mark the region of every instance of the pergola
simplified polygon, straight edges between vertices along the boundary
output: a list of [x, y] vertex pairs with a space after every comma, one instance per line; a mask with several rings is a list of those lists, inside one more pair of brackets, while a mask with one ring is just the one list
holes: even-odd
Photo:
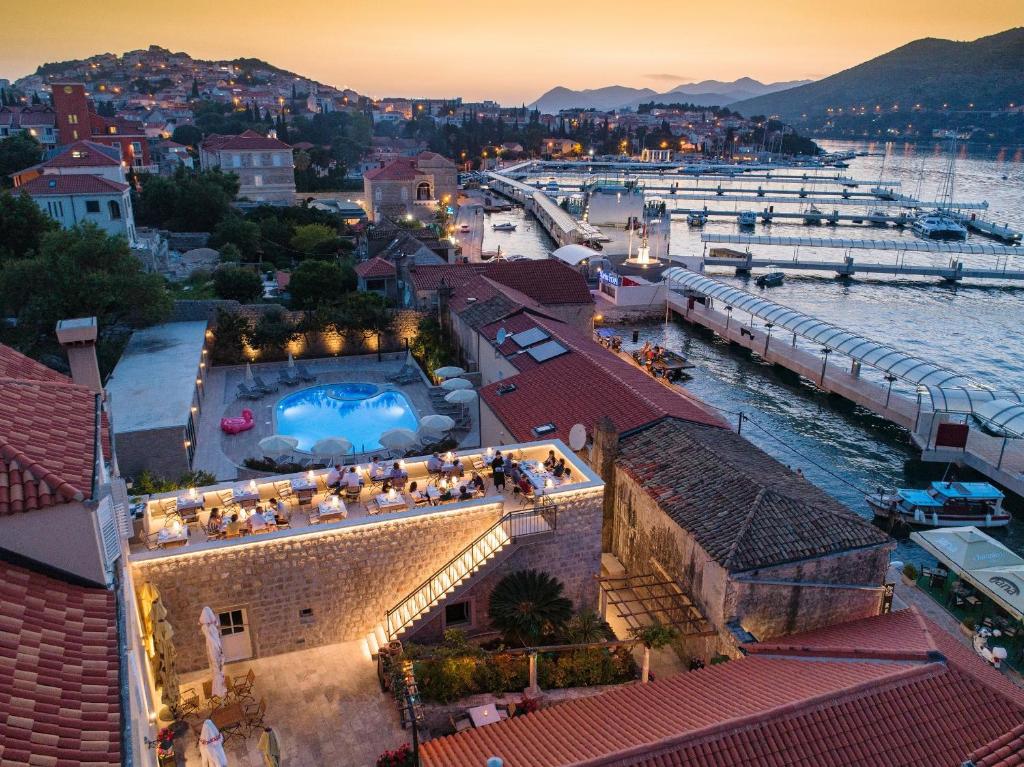
[[670, 626], [678, 630], [682, 637], [712, 636], [716, 634], [708, 621], [676, 582], [654, 573], [636, 575], [604, 576], [599, 579], [606, 605], [614, 608], [631, 631], [654, 625]]

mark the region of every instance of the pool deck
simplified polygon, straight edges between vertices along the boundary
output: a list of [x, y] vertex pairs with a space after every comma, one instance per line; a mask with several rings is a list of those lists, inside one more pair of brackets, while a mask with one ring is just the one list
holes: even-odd
[[[220, 481], [236, 479], [245, 458], [262, 456], [258, 442], [274, 432], [274, 408], [282, 398], [301, 389], [324, 384], [348, 382], [368, 382], [401, 392], [406, 396], [419, 418], [435, 412], [430, 400], [428, 380], [424, 377], [421, 382], [401, 386], [388, 383], [386, 377], [398, 372], [406, 362], [406, 353], [384, 354], [379, 362], [376, 354], [347, 357], [302, 360], [305, 367], [318, 378], [315, 382], [289, 387], [278, 382], [278, 372], [286, 366], [285, 362], [254, 364], [251, 370], [269, 386], [278, 385], [280, 390], [255, 401], [237, 399], [236, 386], [245, 380], [245, 366], [217, 366], [209, 369], [201, 411], [196, 427], [197, 447], [193, 463], [195, 469], [210, 472]], [[253, 410], [255, 423], [254, 429], [235, 435], [226, 435], [220, 429], [220, 418], [239, 416], [244, 408]], [[477, 406], [470, 405], [472, 429], [459, 440], [462, 447], [480, 446]]]

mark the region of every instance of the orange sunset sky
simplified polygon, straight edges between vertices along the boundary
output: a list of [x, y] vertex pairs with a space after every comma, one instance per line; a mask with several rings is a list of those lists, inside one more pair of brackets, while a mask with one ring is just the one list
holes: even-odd
[[531, 101], [554, 85], [583, 88], [617, 84], [667, 90], [684, 81], [751, 76], [766, 82], [825, 76], [927, 35], [966, 41], [1024, 24], [1023, 0], [949, 1], [889, 0], [745, 2], [625, 1], [574, 3], [527, 0], [496, 2], [402, 0], [367, 2], [340, 1], [178, 0], [172, 3], [103, 1], [85, 6], [63, 0], [35, 3], [0, 0], [0, 77], [15, 78], [32, 72], [39, 63], [109, 51], [118, 53], [156, 43], [201, 58], [256, 57], [332, 85], [347, 86], [372, 96], [397, 95], [433, 97], [460, 95], [469, 99], [493, 98], [507, 104]]

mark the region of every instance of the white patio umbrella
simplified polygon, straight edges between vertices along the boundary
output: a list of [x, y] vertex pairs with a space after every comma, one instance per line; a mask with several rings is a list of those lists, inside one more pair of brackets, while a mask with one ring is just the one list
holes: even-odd
[[350, 441], [342, 437], [329, 437], [317, 441], [312, 447], [310, 452], [315, 455], [332, 457], [348, 453], [353, 447]]
[[448, 416], [436, 414], [432, 414], [424, 417], [420, 420], [419, 429], [420, 433], [438, 434], [446, 432], [452, 429], [455, 424], [454, 420]]
[[285, 435], [275, 434], [261, 439], [258, 444], [261, 450], [268, 455], [278, 455], [291, 452], [295, 450], [298, 444], [298, 439]]
[[415, 445], [419, 442], [419, 437], [414, 431], [403, 428], [394, 428], [384, 432], [379, 436], [379, 441], [382, 446], [390, 450], [403, 451], [408, 449]]
[[466, 371], [460, 367], [454, 366], [445, 366], [434, 370], [434, 375], [440, 378], [452, 378], [463, 375]]
[[245, 382], [249, 384], [254, 383], [254, 376], [251, 368], [251, 364], [247, 361], [246, 365], [244, 379], [245, 377]]
[[450, 378], [441, 383], [441, 387], [447, 391], [454, 391], [464, 389], [473, 389], [473, 384], [469, 381], [462, 378]]
[[226, 696], [227, 691], [224, 672], [224, 656], [221, 638], [219, 620], [210, 607], [205, 606], [201, 612], [199, 624], [206, 642], [207, 655], [211, 670], [212, 680], [211, 692], [215, 696], [222, 698]]
[[199, 748], [201, 763], [201, 767], [227, 767], [228, 763], [226, 754], [223, 747], [223, 736], [211, 720], [207, 719], [203, 723], [199, 739]]
[[295, 364], [293, 355], [290, 351], [288, 354], [288, 365], [287, 365], [289, 369], [293, 369], [295, 368]]
[[460, 389], [451, 392], [444, 397], [447, 402], [464, 405], [474, 401], [477, 399], [477, 394], [475, 391], [468, 389]]

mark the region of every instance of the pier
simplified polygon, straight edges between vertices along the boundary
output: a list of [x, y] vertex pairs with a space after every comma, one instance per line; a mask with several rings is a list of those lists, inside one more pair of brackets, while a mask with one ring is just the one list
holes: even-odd
[[[668, 288], [666, 314], [700, 326], [770, 363], [793, 371], [823, 391], [840, 396], [909, 431], [925, 462], [952, 462], [970, 467], [1018, 495], [1024, 497], [1024, 439], [992, 436], [970, 420], [977, 406], [997, 399], [1024, 403], [1024, 393], [997, 390], [970, 377], [769, 300], [682, 268], [672, 267], [663, 274]], [[943, 424], [966, 425], [966, 441], [953, 447], [939, 432]], [[813, 350], [796, 345], [798, 339], [817, 348]], [[866, 368], [873, 372], [874, 378], [864, 375]]]
[[[831, 225], [843, 222], [884, 226], [888, 224], [899, 226], [906, 226], [912, 224], [913, 218], [904, 213], [887, 214], [875, 213], [869, 219], [868, 214], [858, 213], [840, 213], [836, 210], [830, 211], [820, 211], [820, 224]], [[673, 215], [680, 215], [692, 213], [702, 213], [710, 217], [717, 217], [737, 219], [741, 216], [741, 211], [731, 210], [699, 208], [673, 209]], [[757, 217], [764, 223], [770, 223], [773, 219], [801, 220], [807, 218], [809, 214], [805, 212], [782, 212], [766, 208], [756, 213]]]
[[579, 221], [561, 207], [545, 193], [531, 186], [494, 172], [488, 172], [490, 189], [523, 205], [526, 210], [534, 214], [538, 221], [559, 246], [575, 243], [586, 242], [602, 235], [599, 230], [585, 222]]

